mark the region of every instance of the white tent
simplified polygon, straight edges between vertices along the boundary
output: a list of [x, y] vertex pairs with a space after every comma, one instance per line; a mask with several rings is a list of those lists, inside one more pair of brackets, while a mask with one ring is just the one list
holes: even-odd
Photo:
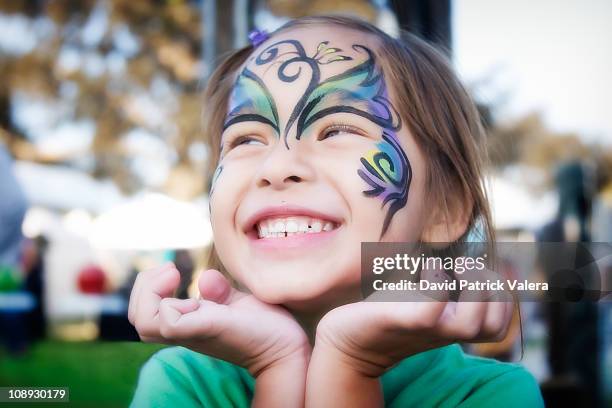
[[111, 209], [94, 220], [90, 240], [93, 247], [111, 249], [155, 250], [162, 249], [193, 248], [202, 247], [209, 244], [212, 240], [212, 231], [208, 216], [208, 210], [207, 205], [179, 201], [158, 193], [143, 193], [125, 203]]
[[112, 181], [100, 181], [96, 180], [84, 172], [64, 166], [52, 166], [17, 160], [14, 164], [14, 171], [31, 205], [65, 211], [75, 209], [82, 209], [94, 213], [100, 213], [124, 200], [124, 198], [116, 186]]
[[531, 194], [528, 190], [519, 184], [501, 176], [494, 176], [489, 179], [490, 184], [489, 197], [491, 201], [491, 206], [493, 214], [494, 227], [499, 230], [518, 228], [532, 231], [541, 227], [552, 220], [558, 208], [558, 196], [552, 192], [543, 193], [540, 197]]

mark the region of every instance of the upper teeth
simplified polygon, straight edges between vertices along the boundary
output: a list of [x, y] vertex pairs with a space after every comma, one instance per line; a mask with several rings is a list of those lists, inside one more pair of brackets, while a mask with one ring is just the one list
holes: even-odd
[[334, 227], [333, 222], [325, 221], [320, 219], [302, 216], [290, 216], [292, 217], [280, 218], [268, 218], [258, 222], [257, 227], [259, 238], [284, 237], [304, 233], [317, 233], [323, 231], [331, 231]]

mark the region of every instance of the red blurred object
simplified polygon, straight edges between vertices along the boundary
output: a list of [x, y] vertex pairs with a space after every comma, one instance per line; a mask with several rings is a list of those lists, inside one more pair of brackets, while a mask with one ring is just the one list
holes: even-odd
[[89, 265], [80, 270], [78, 277], [78, 286], [79, 290], [83, 293], [92, 294], [101, 294], [105, 292], [106, 280], [106, 275], [103, 269], [96, 265]]

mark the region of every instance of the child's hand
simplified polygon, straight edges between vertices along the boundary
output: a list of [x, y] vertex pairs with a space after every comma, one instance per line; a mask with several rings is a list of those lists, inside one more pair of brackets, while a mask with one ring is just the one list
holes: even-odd
[[171, 298], [181, 279], [174, 265], [168, 264], [139, 274], [132, 290], [128, 316], [143, 341], [182, 345], [198, 352], [226, 360], [246, 368], [256, 378], [274, 366], [303, 366], [305, 372], [310, 354], [310, 346], [306, 335], [300, 326], [284, 308], [264, 303], [252, 296], [234, 289], [219, 271], [207, 270], [201, 274], [198, 284], [202, 300]]
[[329, 312], [321, 321], [317, 330], [316, 347], [333, 348], [344, 355], [347, 362], [354, 363], [354, 368], [369, 376], [379, 376], [394, 364], [407, 357], [430, 349], [439, 347], [459, 341], [468, 342], [480, 342], [502, 340], [507, 330], [512, 312], [512, 304], [501, 302], [435, 302], [361, 302], [342, 306]]
[[335, 395], [333, 402], [344, 406], [382, 406], [382, 393], [378, 379], [388, 369], [406, 357], [428, 350], [460, 341], [469, 342], [479, 342], [501, 340], [507, 332], [513, 311], [513, 305], [509, 302], [451, 302], [430, 301], [426, 302], [360, 302], [341, 306], [327, 313], [318, 325], [315, 344], [308, 373], [306, 405], [325, 405], [332, 402], [325, 399], [331, 389], [339, 387], [350, 391], [340, 397]]

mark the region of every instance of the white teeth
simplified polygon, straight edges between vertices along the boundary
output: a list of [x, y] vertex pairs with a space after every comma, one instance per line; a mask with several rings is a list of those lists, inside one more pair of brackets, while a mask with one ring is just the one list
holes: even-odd
[[292, 219], [290, 220], [288, 220], [286, 224], [286, 232], [289, 233], [294, 233], [298, 231], [298, 225], [296, 221]]
[[277, 238], [306, 233], [317, 233], [330, 231], [334, 229], [334, 224], [328, 221], [324, 221], [320, 219], [303, 216], [293, 216], [288, 218], [270, 218], [262, 220], [256, 225], [259, 238]]
[[269, 233], [268, 227], [264, 226], [266, 225], [258, 224], [258, 232], [259, 238], [262, 238], [268, 235]]
[[286, 226], [285, 222], [278, 220], [280, 221], [276, 221], [275, 226], [275, 232], [279, 233], [281, 232], [285, 232], [286, 230]]

